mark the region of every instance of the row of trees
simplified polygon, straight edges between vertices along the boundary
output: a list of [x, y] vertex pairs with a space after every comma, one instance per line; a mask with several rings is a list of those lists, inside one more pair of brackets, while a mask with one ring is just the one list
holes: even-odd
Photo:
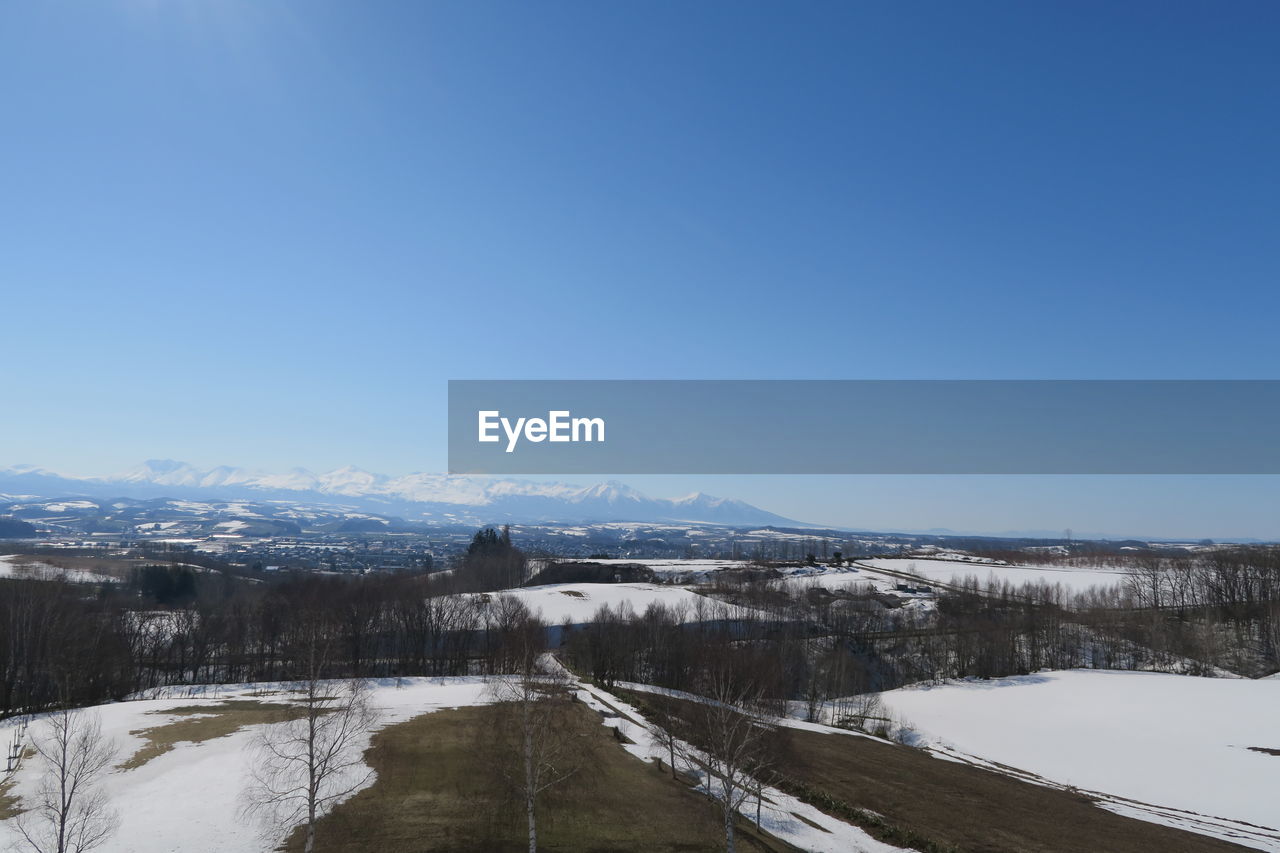
[[[331, 678], [351, 666], [348, 643], [320, 596], [300, 599], [301, 608], [292, 614], [294, 702], [274, 725], [260, 727], [250, 745], [249, 776], [242, 792], [242, 816], [261, 823], [265, 835], [277, 841], [281, 827], [302, 827], [304, 853], [314, 852], [319, 818], [329, 808], [366, 784], [372, 773], [362, 756], [365, 739], [378, 720], [366, 678]], [[33, 794], [24, 794], [18, 828], [28, 848], [38, 853], [89, 853], [113, 834], [120, 820], [106, 799], [102, 782], [117, 758], [118, 746], [104, 737], [97, 714], [72, 708], [64, 696], [57, 697], [58, 710], [36, 719], [30, 757], [41, 765], [38, 786]], [[513, 674], [493, 680], [494, 699], [508, 706], [508, 723], [500, 729], [519, 770], [505, 777], [526, 805], [531, 852], [536, 849], [536, 802], [540, 793], [568, 778], [580, 765], [573, 754], [581, 727], [574, 729], [562, 709], [570, 697], [567, 672], [548, 668], [541, 659], [547, 631], [519, 602], [507, 597], [497, 603], [510, 623], [493, 668]]]
[[[921, 681], [1025, 674], [1044, 668], [1122, 668], [1211, 674], [1221, 668], [1254, 675], [1280, 670], [1280, 617], [1275, 550], [1220, 553], [1193, 565], [1198, 599], [1196, 605], [1148, 607], [1133, 592], [1146, 569], [1136, 568], [1129, 585], [1077, 595], [1050, 583], [1015, 585], [970, 577], [940, 590], [934, 612], [887, 608], [868, 590], [842, 594], [749, 581], [735, 588], [724, 582], [717, 593], [743, 606], [710, 608], [701, 613], [655, 605], [641, 613], [602, 607], [587, 625], [567, 636], [566, 651], [577, 667], [603, 683], [632, 680], [686, 691], [705, 681], [709, 670], [728, 665], [762, 687], [765, 702], [803, 700], [815, 716], [831, 700]], [[1162, 585], [1171, 583], [1167, 575], [1186, 571], [1185, 565], [1161, 563]], [[854, 708], [840, 713], [853, 717], [874, 717]]]
[[687, 699], [678, 700], [668, 696], [649, 696], [650, 732], [660, 754], [653, 756], [661, 763], [664, 753], [674, 779], [683, 773], [701, 780], [702, 789], [716, 804], [721, 814], [726, 850], [732, 853], [736, 848], [736, 821], [754, 795], [756, 807], [755, 822], [760, 825], [764, 795], [763, 788], [772, 777], [781, 742], [772, 736], [776, 730], [762, 688], [731, 670], [712, 667], [702, 674], [698, 693]]
[[[700, 597], [696, 609], [653, 608], [641, 614], [603, 609], [586, 625], [565, 633], [565, 642], [578, 664], [603, 682], [631, 679], [687, 690], [712, 650], [742, 659], [775, 701], [885, 689], [918, 680], [1024, 673], [1044, 667], [1119, 667], [1209, 671], [1218, 666], [1252, 675], [1280, 669], [1280, 558], [1271, 548], [1211, 552], [1195, 560], [1154, 560], [1137, 563], [1123, 587], [1076, 596], [1050, 585], [1016, 587], [972, 578], [940, 591], [936, 613], [889, 607], [868, 590], [839, 594], [751, 580], [711, 591], [734, 604]], [[0, 714], [93, 703], [172, 684], [294, 680], [306, 675], [305, 651], [314, 631], [322, 631], [334, 647], [325, 664], [325, 677], [379, 677], [514, 672], [516, 640], [524, 614], [509, 597], [491, 593], [458, 593], [473, 569], [489, 583], [519, 581], [524, 562], [505, 533], [492, 532], [478, 538], [475, 557], [450, 575], [291, 576], [272, 584], [176, 569], [173, 584], [149, 569], [135, 590], [88, 596], [84, 587], [47, 581], [0, 579]], [[162, 604], [156, 599], [181, 591], [180, 603]]]
[[520, 615], [502, 595], [458, 595], [440, 590], [426, 577], [394, 576], [336, 577], [300, 576], [271, 587], [243, 584], [227, 597], [200, 598], [181, 608], [133, 610], [128, 599], [90, 597], [71, 584], [22, 580], [0, 580], [0, 715], [72, 705], [93, 704], [172, 684], [296, 680], [308, 675], [308, 650], [315, 632], [322, 632], [334, 648], [322, 663], [324, 678], [453, 675], [510, 671], [511, 637]]

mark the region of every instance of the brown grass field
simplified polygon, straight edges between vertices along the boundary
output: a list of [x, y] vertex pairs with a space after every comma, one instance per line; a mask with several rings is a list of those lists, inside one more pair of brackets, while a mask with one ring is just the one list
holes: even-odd
[[[317, 850], [350, 853], [413, 853], [420, 851], [527, 851], [523, 809], [506, 794], [502, 767], [515, 768], [515, 756], [501, 753], [491, 732], [502, 720], [501, 708], [488, 706], [433, 712], [377, 732], [366, 758], [377, 773], [377, 781], [322, 819], [317, 827]], [[623, 750], [593, 712], [576, 702], [567, 713], [586, 715], [582, 750], [591, 756], [592, 770], [579, 773], [540, 799], [539, 850], [552, 851], [698, 851], [724, 849], [719, 814], [713, 803]], [[740, 822], [739, 851], [793, 851], [792, 847], [773, 839], [763, 842], [751, 836], [752, 828]], [[301, 829], [289, 839], [288, 851], [302, 850]]]
[[[1212, 838], [1121, 816], [1097, 806], [1083, 795], [1022, 781], [990, 770], [934, 757], [926, 751], [859, 736], [780, 729], [776, 753], [783, 757], [778, 768], [791, 782], [790, 792], [802, 798], [802, 785], [810, 802], [833, 816], [845, 818], [843, 806], [872, 811], [884, 819], [881, 828], [864, 822], [869, 831], [888, 842], [917, 849], [971, 853], [1220, 853], [1250, 849]], [[686, 703], [657, 696], [618, 691], [625, 699], [640, 708], [668, 701], [676, 711]]]
[[231, 734], [247, 726], [282, 721], [303, 714], [303, 708], [248, 700], [229, 700], [216, 704], [184, 706], [168, 710], [152, 712], [159, 715], [191, 717], [132, 732], [145, 738], [147, 743], [117, 767], [122, 770], [134, 769], [173, 749], [176, 744], [184, 742], [198, 743]]

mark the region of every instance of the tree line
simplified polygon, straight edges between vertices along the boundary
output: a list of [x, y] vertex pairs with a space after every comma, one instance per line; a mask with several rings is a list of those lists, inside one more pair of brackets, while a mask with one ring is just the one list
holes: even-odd
[[[1078, 595], [1048, 584], [1015, 586], [970, 578], [939, 591], [933, 611], [887, 606], [882, 595], [856, 588], [842, 593], [778, 584], [762, 569], [718, 581], [692, 608], [600, 609], [586, 625], [549, 626], [546, 633], [578, 670], [606, 684], [630, 680], [686, 690], [705, 680], [709, 666], [757, 686], [768, 703], [802, 700], [815, 709], [831, 699], [949, 677], [1000, 677], [1050, 668], [1099, 667], [1212, 673], [1218, 668], [1254, 675], [1280, 668], [1280, 551], [1264, 548], [1218, 549], [1188, 559], [1152, 557], [1135, 561], [1125, 585]], [[0, 579], [0, 715], [101, 702], [176, 684], [296, 680], [307, 673], [305, 650], [320, 630], [334, 647], [322, 674], [329, 678], [462, 675], [517, 671], [527, 610], [500, 591], [526, 581], [527, 562], [506, 531], [486, 530], [451, 572], [355, 575], [288, 574], [272, 582], [201, 568], [156, 565], [141, 569], [126, 583], [97, 587], [27, 579]]]

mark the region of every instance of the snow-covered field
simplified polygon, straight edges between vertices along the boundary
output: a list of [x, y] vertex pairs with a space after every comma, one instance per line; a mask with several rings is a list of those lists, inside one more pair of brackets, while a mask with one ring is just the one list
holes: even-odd
[[843, 592], [851, 593], [866, 592], [890, 593], [904, 600], [903, 607], [912, 612], [931, 611], [936, 605], [934, 592], [909, 593], [898, 590], [897, 586], [910, 583], [903, 579], [876, 572], [865, 567], [837, 567], [816, 566], [784, 570], [785, 577], [771, 582], [784, 587], [793, 595], [809, 588], [819, 588], [838, 593]]
[[[1081, 591], [1094, 586], [1112, 586], [1124, 581], [1124, 571], [1108, 568], [1079, 568], [1048, 566], [1017, 566], [956, 553], [947, 555], [947, 559], [921, 558], [874, 558], [858, 560], [853, 567], [798, 566], [782, 569], [784, 578], [774, 582], [793, 590], [814, 586], [838, 592], [868, 586], [879, 592], [897, 592], [896, 586], [911, 581], [892, 573], [901, 573], [943, 583], [969, 575], [975, 575], [984, 583], [991, 577], [1018, 585], [1028, 582], [1059, 584], [1072, 591]], [[716, 573], [750, 566], [745, 561], [700, 559], [603, 559], [590, 561], [605, 564], [641, 564], [654, 571], [660, 582], [670, 584], [697, 584], [711, 581]]]
[[[103, 853], [251, 853], [273, 849], [292, 827], [281, 827], [273, 837], [263, 837], [256, 826], [238, 818], [239, 799], [247, 767], [246, 747], [258, 726], [251, 726], [231, 734], [198, 743], [178, 743], [175, 749], [153, 758], [135, 769], [113, 771], [106, 778], [105, 789], [121, 819], [119, 830], [99, 850]], [[120, 746], [117, 762], [123, 762], [146, 742], [135, 732], [190, 718], [163, 714], [168, 709], [206, 704], [213, 708], [223, 699], [252, 699], [265, 702], [288, 701], [283, 694], [259, 696], [263, 684], [211, 689], [188, 696], [191, 688], [169, 689], [169, 697], [104, 705], [92, 710], [100, 716], [104, 735]], [[397, 688], [394, 681], [380, 682], [373, 692], [372, 704], [381, 711], [380, 725], [396, 723], [433, 710], [482, 704], [490, 701], [488, 686], [481, 678], [411, 678]], [[23, 761], [11, 794], [31, 796], [39, 780], [38, 761]], [[8, 849], [20, 839], [13, 819], [0, 822], [0, 849]], [[10, 742], [16, 722], [11, 720], [0, 726], [0, 741]], [[46, 723], [38, 718], [28, 729], [27, 738], [37, 735]]]
[[567, 620], [575, 625], [589, 622], [600, 607], [607, 604], [613, 609], [627, 604], [639, 615], [651, 604], [659, 603], [681, 612], [685, 621], [697, 621], [701, 618], [727, 618], [747, 612], [681, 587], [648, 583], [621, 583], [613, 584], [567, 583], [512, 589], [499, 593], [471, 595], [507, 595], [524, 602], [535, 615], [540, 614], [544, 622], [555, 626]]
[[[120, 817], [119, 829], [98, 849], [103, 853], [255, 853], [277, 848], [293, 827], [282, 826], [267, 831], [240, 817], [241, 789], [248, 775], [250, 753], [246, 748], [261, 724], [198, 743], [182, 742], [133, 769], [114, 769], [103, 784], [111, 807]], [[116, 764], [123, 763], [146, 743], [142, 731], [193, 718], [165, 712], [202, 705], [214, 710], [223, 700], [250, 700], [269, 703], [289, 702], [288, 685], [252, 685], [164, 688], [139, 699], [88, 709], [100, 718], [103, 735], [117, 744]], [[766, 786], [763, 822], [770, 831], [807, 851], [890, 853], [899, 849], [876, 841], [863, 832], [787, 795]], [[493, 691], [485, 678], [409, 678], [376, 682], [371, 702], [379, 711], [379, 728], [440, 709], [479, 705], [492, 701]], [[611, 694], [590, 685], [578, 684], [579, 697], [603, 714], [603, 725], [619, 728], [632, 741], [624, 747], [643, 762], [663, 753], [637, 711]], [[9, 794], [31, 798], [38, 783], [40, 765], [30, 758], [22, 763]], [[20, 840], [14, 819], [0, 821], [0, 849], [8, 849]], [[0, 723], [0, 740], [11, 741], [17, 720]], [[38, 717], [26, 732], [27, 744], [48, 722]], [[368, 744], [368, 735], [357, 747], [362, 752]]]
[[881, 694], [887, 706], [915, 726], [929, 746], [958, 758], [1007, 765], [1054, 784], [1074, 786], [1089, 793], [1103, 795], [1101, 805], [1122, 814], [1216, 836], [1264, 850], [1280, 851], [1280, 755], [1259, 750], [1280, 750], [1280, 680], [1214, 679], [1153, 673], [1073, 669], [988, 681], [951, 682], [941, 686], [905, 688]]
[[941, 582], [946, 582], [972, 575], [984, 583], [991, 577], [1017, 585], [1043, 582], [1062, 586], [1072, 591], [1083, 591], [1094, 586], [1113, 586], [1124, 582], [1126, 574], [1121, 570], [1108, 568], [1082, 568], [1059, 566], [1018, 566], [991, 562], [944, 560], [917, 558], [873, 558], [857, 561], [857, 565], [914, 575]]
[[851, 568], [819, 567], [807, 567], [785, 573], [784, 577], [772, 583], [794, 590], [810, 587], [818, 587], [833, 591], [840, 591], [861, 587], [869, 587], [877, 589], [888, 589], [894, 585], [881, 576]]
[[668, 583], [683, 583], [704, 582], [717, 572], [743, 568], [748, 565], [745, 561], [701, 559], [600, 559], [589, 561], [606, 565], [640, 564], [652, 570], [659, 580]]
[[[1077, 787], [1117, 813], [1219, 837], [1263, 850], [1280, 851], [1280, 756], [1261, 750], [1280, 750], [1280, 680], [1208, 679], [1158, 674], [1102, 671], [1066, 671], [988, 681], [908, 688], [882, 694], [889, 708], [917, 726], [923, 740], [942, 757], [990, 767], [1042, 784]], [[260, 726], [249, 726], [232, 734], [197, 743], [182, 743], [133, 769], [112, 771], [104, 784], [121, 819], [119, 829], [101, 849], [105, 853], [249, 853], [274, 848], [292, 828], [283, 826], [268, 834], [238, 816], [248, 757], [245, 747]], [[97, 707], [105, 735], [120, 746], [117, 762], [122, 762], [146, 743], [140, 732], [192, 717], [166, 713], [182, 707], [216, 706], [227, 698], [286, 703], [290, 698], [281, 685], [242, 685], [227, 687], [168, 688], [137, 700]], [[412, 678], [377, 682], [372, 695], [382, 727], [442, 708], [473, 706], [492, 701], [492, 689], [482, 678]], [[819, 851], [887, 851], [895, 849], [776, 790], [766, 789], [765, 827], [803, 849]], [[645, 761], [661, 753], [639, 712], [600, 688], [579, 684], [579, 696], [632, 741], [624, 748]], [[29, 758], [18, 771], [11, 794], [30, 797], [37, 783], [39, 764]], [[14, 820], [0, 822], [0, 849], [18, 840]], [[9, 741], [17, 721], [0, 723], [0, 740]], [[825, 726], [780, 719], [781, 724], [828, 732]], [[28, 740], [47, 724], [38, 718], [27, 732]]]
[[117, 583], [119, 579], [108, 575], [80, 570], [66, 569], [17, 555], [0, 556], [0, 577], [23, 578], [52, 581], [59, 580], [75, 583]]

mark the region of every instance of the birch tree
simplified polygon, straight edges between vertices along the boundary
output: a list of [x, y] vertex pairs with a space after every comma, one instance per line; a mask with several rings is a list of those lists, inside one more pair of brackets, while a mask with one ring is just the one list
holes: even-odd
[[243, 803], [244, 812], [270, 828], [301, 825], [305, 827], [304, 853], [314, 853], [317, 821], [327, 809], [363, 787], [374, 771], [363, 762], [364, 738], [376, 723], [376, 714], [369, 704], [369, 690], [364, 681], [354, 680], [339, 684], [312, 679], [303, 684], [303, 709], [297, 718], [263, 727], [251, 743], [251, 766]]
[[[537, 807], [540, 795], [578, 773], [586, 761], [585, 727], [574, 705], [571, 676], [560, 667], [542, 663], [539, 658], [544, 636], [544, 626], [535, 618], [529, 618], [520, 633], [518, 660], [520, 669], [515, 675], [495, 681], [493, 687], [494, 698], [505, 706], [510, 718], [500, 731], [506, 742], [503, 751], [503, 775], [520, 800], [525, 812], [529, 853], [537, 852]], [[514, 762], [507, 761], [513, 753], [519, 758]]]
[[300, 618], [300, 653], [304, 677], [297, 683], [302, 702], [296, 717], [261, 728], [251, 743], [249, 780], [241, 798], [244, 815], [259, 819], [269, 832], [280, 826], [305, 826], [304, 853], [314, 853], [317, 819], [328, 809], [364, 786], [374, 771], [362, 761], [365, 738], [377, 722], [377, 714], [371, 706], [368, 683], [358, 678], [339, 683], [322, 678], [327, 673], [334, 640], [322, 613], [305, 609]]
[[118, 829], [119, 815], [111, 809], [101, 783], [116, 755], [117, 745], [103, 738], [100, 717], [84, 711], [61, 710], [47, 718], [45, 732], [32, 736], [32, 745], [42, 772], [33, 805], [17, 817], [17, 827], [26, 844], [37, 853], [87, 853], [104, 843]]
[[707, 791], [718, 803], [722, 814], [726, 851], [735, 852], [735, 817], [758, 786], [753, 776], [767, 772], [766, 739], [772, 728], [759, 710], [762, 695], [754, 687], [737, 685], [726, 671], [713, 669], [707, 676], [702, 691], [705, 698], [691, 704], [689, 725], [693, 744], [687, 746], [686, 762], [690, 765], [702, 764], [707, 774]]

